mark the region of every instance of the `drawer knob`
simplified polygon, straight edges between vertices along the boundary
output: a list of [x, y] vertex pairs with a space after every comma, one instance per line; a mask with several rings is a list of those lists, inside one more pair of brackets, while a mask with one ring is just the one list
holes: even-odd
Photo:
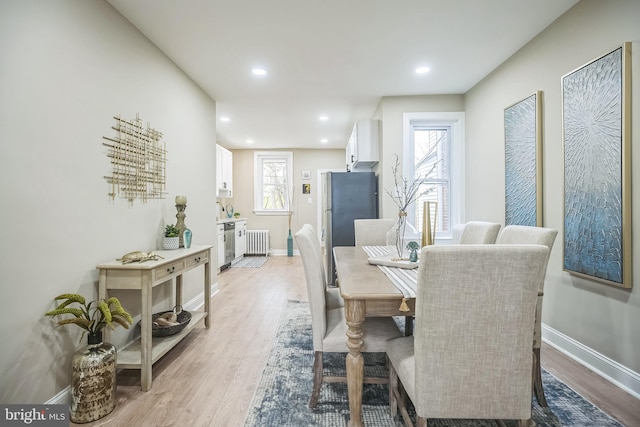
[[175, 266], [172, 267], [167, 269], [168, 274], [169, 273], [173, 273], [175, 270]]
[[202, 257], [196, 257], [195, 260], [196, 263], [200, 262], [201, 258]]

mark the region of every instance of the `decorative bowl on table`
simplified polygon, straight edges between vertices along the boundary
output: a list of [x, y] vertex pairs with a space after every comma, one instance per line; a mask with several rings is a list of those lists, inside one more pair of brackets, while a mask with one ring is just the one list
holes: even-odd
[[182, 331], [189, 323], [192, 317], [191, 313], [183, 309], [179, 305], [170, 310], [152, 314], [152, 337], [164, 337], [176, 334]]

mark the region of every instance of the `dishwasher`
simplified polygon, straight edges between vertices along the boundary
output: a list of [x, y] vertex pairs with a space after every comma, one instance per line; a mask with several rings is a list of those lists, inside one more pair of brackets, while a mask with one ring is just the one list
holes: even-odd
[[228, 268], [235, 257], [235, 222], [230, 221], [224, 223], [224, 231], [225, 253], [224, 264], [220, 269], [224, 269]]

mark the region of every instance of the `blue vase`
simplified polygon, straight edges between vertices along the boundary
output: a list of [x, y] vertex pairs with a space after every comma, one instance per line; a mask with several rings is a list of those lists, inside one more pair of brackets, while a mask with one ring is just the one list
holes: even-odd
[[192, 239], [192, 233], [190, 229], [185, 229], [183, 235], [184, 243], [184, 247], [186, 248], [190, 248]]
[[291, 232], [291, 230], [289, 230], [287, 241], [287, 256], [292, 257], [293, 255], [293, 238]]

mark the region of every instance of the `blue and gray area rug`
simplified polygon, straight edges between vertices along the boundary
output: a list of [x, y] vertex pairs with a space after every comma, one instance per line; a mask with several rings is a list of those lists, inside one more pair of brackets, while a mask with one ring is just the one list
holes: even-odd
[[[313, 358], [312, 336], [308, 303], [289, 301], [287, 309], [281, 320], [275, 340], [245, 422], [245, 427], [318, 426], [334, 427], [346, 425], [349, 415], [346, 384], [338, 383], [323, 384], [317, 410], [308, 409], [308, 403], [311, 393], [313, 378], [312, 374]], [[549, 408], [541, 408], [534, 400], [532, 405], [533, 419], [538, 427], [572, 427], [579, 426], [618, 427], [622, 426], [544, 370], [543, 380]], [[388, 389], [386, 385], [364, 385], [362, 421], [369, 427], [403, 427], [400, 417], [395, 420], [390, 417], [388, 403]], [[429, 420], [429, 427], [494, 427], [495, 423], [490, 420]], [[365, 354], [366, 374], [379, 376], [386, 375], [384, 354]], [[333, 366], [337, 373], [344, 374], [344, 354], [325, 354], [325, 366]], [[507, 422], [508, 427], [516, 424]]]

